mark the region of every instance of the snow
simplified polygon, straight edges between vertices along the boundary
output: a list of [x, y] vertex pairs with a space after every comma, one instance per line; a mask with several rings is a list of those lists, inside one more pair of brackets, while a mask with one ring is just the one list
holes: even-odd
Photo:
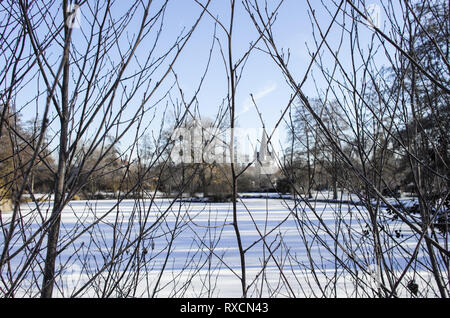
[[[232, 220], [232, 204], [177, 201], [159, 198], [152, 200], [125, 200], [119, 203], [115, 200], [95, 201], [72, 201], [63, 211], [58, 249], [62, 249], [57, 260], [57, 281], [56, 296], [100, 297], [103, 292], [112, 297], [134, 296], [141, 297], [191, 297], [240, 297], [242, 293], [239, 277], [241, 273], [239, 252]], [[290, 196], [264, 195], [271, 200], [262, 199], [257, 194], [241, 194], [238, 204], [238, 222], [245, 254], [248, 295], [252, 297], [320, 297], [324, 294], [329, 297], [372, 297], [377, 289], [377, 279], [370, 235], [365, 235], [367, 215], [364, 207], [318, 201], [313, 204], [314, 212], [301, 201], [296, 205]], [[2, 269], [1, 276], [20, 280], [15, 291], [16, 296], [33, 297], [38, 295], [39, 286], [42, 280], [40, 267], [45, 259], [45, 235], [38, 257], [22, 275], [27, 255], [38, 244], [39, 234], [27, 248], [21, 251]], [[30, 204], [21, 206], [22, 223], [16, 230], [10, 248], [10, 255], [22, 246], [49, 216], [52, 203], [40, 202], [40, 213]], [[392, 262], [394, 272], [401, 273], [408, 255], [392, 242], [386, 240], [386, 254]], [[402, 229], [401, 248], [413, 252], [417, 239], [401, 222], [388, 220], [391, 231]], [[418, 263], [415, 267], [424, 287], [433, 280], [425, 267]], [[10, 214], [2, 215], [2, 234], [0, 238], [0, 250], [4, 247], [5, 229], [9, 228]], [[340, 226], [338, 245], [326, 232], [335, 230]], [[422, 290], [424, 294], [434, 296], [430, 286]], [[351, 256], [342, 247], [350, 245], [354, 248]], [[399, 296], [410, 296], [404, 288], [399, 288]], [[9, 285], [4, 281], [0, 282], [1, 290], [6, 290]], [[356, 289], [355, 274], [362, 281]], [[336, 262], [335, 252], [343, 261]], [[90, 281], [88, 285], [77, 293], [83, 285]], [[111, 255], [116, 256], [111, 264]]]

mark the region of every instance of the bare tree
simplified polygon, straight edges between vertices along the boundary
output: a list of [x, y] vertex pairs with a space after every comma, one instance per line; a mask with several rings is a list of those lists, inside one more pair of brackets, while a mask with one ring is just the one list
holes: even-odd
[[[446, 176], [436, 171], [412, 148], [404, 143], [406, 154], [416, 175], [417, 186], [420, 205], [421, 219], [411, 219], [407, 209], [400, 203], [394, 204], [382, 194], [384, 187], [390, 187], [384, 178], [387, 156], [393, 151], [392, 144], [399, 141], [395, 131], [404, 119], [411, 115], [420, 121], [417, 105], [417, 90], [414, 83], [410, 91], [411, 98], [406, 99], [407, 94], [397, 95], [384, 78], [375, 62], [381, 50], [390, 62], [401, 61], [411, 68], [413, 83], [417, 82], [419, 76], [440, 91], [443, 96], [448, 96], [448, 77], [435, 74], [425, 66], [425, 59], [420, 59], [414, 53], [416, 42], [412, 36], [413, 29], [423, 29], [426, 33], [426, 43], [434, 42], [433, 49], [437, 49], [437, 60], [442, 60], [445, 66], [447, 60], [443, 52], [448, 51], [444, 42], [441, 47], [423, 27], [424, 7], [432, 8], [432, 2], [414, 9], [407, 3], [398, 3], [403, 10], [393, 9], [392, 4], [382, 4], [388, 15], [388, 26], [396, 30], [394, 39], [371, 21], [363, 3], [356, 4], [351, 1], [339, 1], [334, 4], [336, 9], [327, 8], [331, 21], [328, 27], [319, 23], [312, 5], [308, 2], [312, 24], [317, 33], [316, 47], [311, 54], [310, 70], [313, 65], [317, 65], [326, 84], [321, 91], [325, 112], [333, 112], [328, 108], [326, 100], [335, 99], [342, 113], [341, 117], [353, 134], [343, 133], [343, 125], [334, 120], [337, 130], [327, 124], [323, 114], [313, 107], [310, 100], [302, 91], [308, 72], [302, 80], [295, 77], [289, 66], [289, 59], [277, 45], [274, 33], [269, 27], [266, 14], [257, 1], [246, 1], [246, 8], [253, 20], [255, 26], [264, 39], [265, 51], [278, 66], [307, 112], [313, 117], [323, 135], [347, 170], [355, 175], [349, 180], [357, 180], [364, 191], [360, 197], [368, 213], [366, 222], [373, 236], [373, 248], [379, 297], [396, 295], [397, 288], [412, 263], [417, 261], [417, 253], [422, 241], [425, 241], [429, 264], [428, 271], [433, 274], [439, 295], [446, 298], [448, 292], [442, 283], [443, 275], [442, 268], [448, 268], [448, 251], [439, 238], [429, 230], [436, 212], [431, 212], [424, 207], [434, 205], [420, 194], [420, 179], [424, 169], [446, 182]], [[386, 221], [382, 206], [387, 206], [388, 211], [404, 222], [418, 239], [418, 245], [414, 251], [405, 251], [407, 264], [399, 278], [390, 264], [393, 260], [385, 251], [396, 245], [388, 234]], [[358, 264], [352, 247], [341, 243], [341, 227], [346, 226], [338, 218], [335, 224], [341, 224], [335, 231], [328, 229], [327, 233], [345, 255]], [[328, 36], [330, 28], [335, 25], [342, 29], [342, 35], [335, 49]], [[342, 42], [349, 40], [350, 63], [344, 60]], [[341, 182], [341, 186], [354, 193], [358, 191], [354, 184]], [[403, 84], [394, 87], [405, 87], [406, 71], [396, 72]], [[366, 51], [362, 49], [366, 42], [360, 34], [372, 33]], [[410, 280], [406, 287], [417, 295], [414, 280]], [[337, 173], [336, 158], [331, 159], [332, 173]], [[325, 62], [327, 55], [335, 64], [330, 70]], [[439, 196], [443, 201], [448, 195], [448, 188]], [[369, 98], [370, 86], [377, 99]], [[337, 256], [338, 249], [334, 249], [336, 257], [341, 263], [345, 260]], [[441, 259], [437, 260], [434, 249], [438, 249]], [[447, 14], [444, 6], [439, 14]], [[338, 14], [342, 14], [342, 21], [338, 21]], [[318, 216], [319, 223], [326, 225]], [[356, 275], [356, 285], [360, 283]], [[285, 113], [291, 107], [289, 103]], [[407, 107], [413, 107], [411, 113]]]
[[[22, 271], [26, 271], [33, 259], [39, 255], [40, 247], [46, 237], [46, 253], [41, 290], [41, 297], [52, 297], [55, 281], [55, 263], [61, 247], [60, 228], [62, 211], [73, 197], [83, 186], [83, 182], [78, 182], [89, 159], [95, 154], [96, 162], [89, 165], [89, 172], [84, 171], [83, 180], [88, 180], [91, 175], [105, 164], [104, 160], [126, 134], [142, 122], [155, 93], [161, 88], [201, 18], [202, 13], [189, 30], [181, 34], [167, 47], [162, 50], [157, 49], [164, 26], [164, 17], [168, 1], [156, 5], [153, 1], [129, 3], [126, 9], [121, 7], [122, 16], [115, 16], [114, 2], [96, 3], [63, 1], [62, 5], [55, 2], [45, 3], [20, 1], [16, 3], [2, 4], [4, 16], [11, 22], [4, 25], [3, 31], [5, 35], [16, 28], [15, 37], [6, 38], [2, 46], [6, 49], [10, 45], [30, 53], [23, 60], [8, 61], [8, 65], [17, 65], [11, 70], [5, 70], [5, 80], [11, 75], [12, 81], [1, 95], [6, 97], [5, 104], [9, 105], [20, 88], [20, 81], [29, 74], [38, 79], [36, 95], [32, 98], [39, 104], [45, 95], [45, 108], [39, 108], [43, 124], [30, 163], [23, 173], [22, 185], [17, 191], [13, 214], [3, 248], [1, 266], [6, 266], [13, 256], [9, 255], [10, 243], [17, 229], [17, 222], [21, 217], [18, 203], [28, 183], [32, 167], [39, 158], [41, 143], [46, 130], [51, 129], [56, 132], [58, 160], [54, 174], [54, 197], [50, 216], [21, 248], [34, 250]], [[153, 37], [148, 55], [136, 62], [136, 52], [145, 40], [147, 46], [149, 37]], [[81, 11], [84, 16], [86, 25], [81, 32], [73, 28]], [[135, 96], [146, 90], [137, 107], [133, 107], [131, 115], [126, 119], [124, 114], [137, 100]], [[2, 126], [6, 122], [8, 111], [3, 107]], [[5, 293], [12, 294], [16, 286], [14, 282]], [[48, 35], [37, 32], [48, 28]], [[134, 36], [129, 37], [128, 29], [133, 30]], [[158, 80], [152, 75], [159, 71]], [[37, 239], [35, 247], [28, 246]], [[88, 144], [80, 145], [88, 139]], [[117, 256], [113, 252], [112, 261]]]
[[[0, 200], [10, 202], [11, 213], [0, 213], [0, 292], [3, 297], [158, 297], [218, 297], [234, 278], [239, 284], [235, 295], [245, 297], [414, 297], [429, 296], [448, 297], [450, 272], [448, 244], [449, 172], [448, 128], [449, 110], [449, 9], [447, 1], [382, 1], [376, 9], [384, 16], [383, 24], [377, 24], [366, 1], [332, 0], [325, 3], [306, 1], [313, 39], [305, 47], [310, 58], [302, 75], [292, 65], [291, 48], [281, 47], [277, 22], [288, 1], [230, 0], [217, 13], [216, 1], [191, 0], [196, 12], [187, 26], [169, 29], [166, 20], [176, 1], [44, 1], [1, 1], [0, 6], [0, 100]], [[249, 93], [271, 160], [278, 166], [277, 179], [265, 174], [257, 177], [282, 193], [260, 193], [257, 199], [247, 199], [240, 192], [252, 182], [247, 174], [263, 164], [258, 154], [243, 165], [236, 161], [240, 83], [248, 74], [247, 64], [257, 53], [263, 56], [279, 71], [289, 95], [280, 115], [270, 114], [276, 125], [270, 132], [257, 98]], [[197, 86], [187, 85], [177, 71], [178, 62], [191, 63], [183, 55], [201, 22], [208, 26], [212, 43], [202, 51], [207, 57], [196, 74]], [[202, 113], [202, 93], [213, 63], [218, 61], [222, 69], [222, 99], [208, 121]], [[275, 131], [285, 124], [289, 138], [284, 157], [275, 156]], [[219, 137], [229, 162], [208, 161], [208, 153]], [[243, 21], [250, 22], [251, 36], [247, 43], [237, 43], [237, 31]], [[231, 199], [219, 203], [191, 196], [198, 191], [209, 197], [214, 192]], [[23, 113], [34, 118], [33, 129], [25, 130], [19, 116]], [[314, 96], [306, 95], [306, 83], [315, 88]], [[178, 134], [193, 129], [202, 137]], [[35, 184], [36, 178], [45, 180], [45, 186]]]

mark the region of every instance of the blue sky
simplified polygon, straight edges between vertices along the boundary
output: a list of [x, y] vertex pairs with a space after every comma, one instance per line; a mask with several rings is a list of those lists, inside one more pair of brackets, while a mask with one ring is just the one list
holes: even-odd
[[[292, 93], [280, 71], [267, 54], [258, 50], [254, 50], [247, 62], [236, 92], [237, 112], [237, 123], [240, 128], [261, 128], [261, 123], [250, 97], [252, 93], [268, 129], [272, 130], [288, 103]], [[314, 49], [314, 41], [307, 2], [303, 0], [285, 0], [280, 9], [273, 31], [278, 47], [290, 51], [290, 70], [299, 81], [303, 79], [310, 60], [307, 47]], [[174, 67], [186, 100], [191, 99], [203, 74], [213, 38], [215, 22], [212, 18], [206, 14]], [[224, 64], [220, 52], [218, 42], [215, 42], [211, 63], [202, 88], [198, 96], [199, 108], [202, 117], [214, 118], [227, 92], [227, 81]], [[171, 45], [176, 36], [191, 26], [201, 11], [201, 7], [192, 0], [170, 0], [165, 16], [164, 28], [158, 50], [162, 51]], [[248, 15], [240, 1], [236, 1], [237, 5], [235, 19], [233, 43], [233, 53], [236, 62], [258, 35]], [[142, 122], [147, 131], [159, 130], [167, 100], [165, 98], [147, 114], [148, 118]], [[326, 7], [318, 1], [311, 1], [322, 28], [327, 28], [331, 20], [330, 13], [334, 13], [336, 6], [331, 0], [326, 0]], [[229, 19], [229, 0], [211, 0], [210, 12], [227, 26]], [[74, 29], [73, 38], [73, 45], [80, 49], [85, 44], [82, 35], [82, 31], [89, 32], [87, 22], [82, 20], [90, 17], [86, 7], [82, 7], [81, 29]], [[149, 34], [148, 43], [144, 41], [136, 53], [136, 60], [143, 60], [148, 53], [154, 34]], [[303, 88], [305, 94], [311, 98], [317, 95], [314, 83], [310, 75]], [[341, 29], [334, 25], [329, 37], [332, 48], [337, 48]], [[136, 130], [131, 130], [120, 143], [125, 147], [132, 142], [136, 134]], [[169, 85], [173, 84], [173, 76], [169, 76], [161, 88], [161, 93], [154, 96], [156, 101]], [[222, 45], [226, 50], [226, 38], [222, 30], [218, 27], [216, 35]], [[22, 111], [23, 120], [31, 119], [35, 115], [34, 111]], [[329, 55], [324, 55], [325, 63], [332, 67], [334, 62]], [[285, 127], [281, 124], [279, 133], [281, 139], [285, 139]], [[318, 87], [326, 87], [326, 83], [316, 75]], [[27, 96], [22, 96], [17, 101], [20, 106], [25, 104]], [[120, 2], [117, 1], [112, 14], [121, 10]], [[137, 105], [142, 98], [143, 92], [139, 93], [134, 101]], [[131, 106], [125, 115], [133, 116], [135, 109]], [[175, 89], [171, 94], [174, 100], [180, 97]], [[166, 114], [166, 126], [169, 128], [171, 116]], [[38, 35], [43, 36], [47, 30], [37, 30]], [[139, 24], [138, 12], [132, 21]], [[342, 51], [346, 52], [349, 43], [344, 43]], [[279, 2], [270, 0], [269, 6]], [[156, 7], [161, 0], [154, 1]], [[366, 29], [367, 34], [371, 34], [371, 30]], [[265, 48], [261, 41], [259, 47]], [[130, 73], [134, 70], [131, 65]], [[313, 74], [319, 74], [313, 70]], [[33, 96], [33, 92], [28, 96]], [[147, 125], [153, 119], [152, 123]]]
[[[288, 103], [292, 92], [278, 68], [268, 55], [258, 50], [254, 50], [245, 67], [242, 78], [237, 88], [237, 121], [239, 126], [261, 128], [261, 122], [249, 95], [253, 95], [267, 127], [270, 131], [274, 127]], [[280, 9], [273, 31], [279, 48], [289, 49], [291, 54], [290, 63], [290, 69], [299, 81], [303, 78], [310, 62], [307, 46], [311, 50], [315, 49], [311, 22], [308, 14], [309, 8], [307, 2], [302, 0], [285, 0]], [[208, 55], [215, 23], [208, 15], [201, 23], [179, 62], [175, 65], [175, 69], [186, 92], [193, 92], [198, 82]], [[221, 102], [227, 91], [227, 86], [223, 63], [216, 45], [210, 70], [207, 76], [207, 81], [199, 95], [200, 111], [206, 116], [214, 117]], [[239, 1], [237, 1], [233, 46], [235, 61], [247, 50], [250, 43], [258, 37], [253, 24]], [[168, 10], [168, 25], [180, 25], [192, 23], [192, 17], [197, 16], [199, 9], [192, 1], [171, 2], [174, 10]], [[311, 1], [317, 17], [321, 24], [322, 30], [327, 28], [337, 7], [332, 1], [328, 0], [326, 8], [318, 1]], [[212, 1], [211, 12], [227, 25], [229, 18], [229, 0]], [[338, 47], [341, 30], [336, 24], [332, 29], [328, 39], [333, 49]], [[310, 75], [303, 88], [305, 94], [310, 97], [317, 96], [316, 88], [313, 79]], [[342, 60], [345, 65], [348, 54], [349, 42], [344, 42], [342, 51], [345, 55]], [[335, 64], [329, 55], [324, 55], [325, 63], [331, 67]], [[224, 34], [219, 28], [216, 35], [223, 41], [222, 45], [226, 46]], [[322, 88], [327, 86], [315, 72], [317, 83]], [[362, 26], [361, 32], [366, 32], [369, 40], [372, 31]], [[281, 126], [279, 133], [280, 137], [285, 138], [285, 127]], [[279, 1], [267, 1], [273, 6]], [[337, 19], [342, 21], [342, 13]], [[262, 41], [259, 47], [264, 48]]]
[[[279, 70], [267, 54], [254, 50], [246, 65], [240, 82], [237, 88], [237, 121], [239, 126], [261, 128], [261, 123], [249, 94], [253, 94], [268, 128], [273, 128], [289, 100], [291, 92]], [[307, 14], [307, 6], [306, 1], [288, 0], [280, 9], [277, 23], [275, 27], [277, 41], [280, 46], [291, 49], [291, 67], [299, 74], [303, 74], [309, 62], [305, 42], [312, 44], [311, 26]], [[175, 69], [182, 84], [187, 96], [191, 96], [203, 73], [204, 66], [208, 56], [214, 30], [214, 20], [207, 15], [199, 26], [179, 62], [175, 65]], [[220, 104], [227, 93], [226, 75], [216, 42], [213, 58], [203, 89], [198, 96], [202, 116], [214, 117]], [[235, 21], [233, 44], [235, 61], [247, 50], [250, 42], [255, 41], [258, 35], [250, 19], [238, 0]], [[178, 22], [178, 28], [185, 23], [192, 23], [192, 16], [197, 16], [199, 9], [193, 2], [185, 1], [179, 6], [179, 2], [172, 2], [173, 10], [168, 10], [168, 25], [174, 25]], [[211, 12], [227, 25], [229, 19], [229, 1], [212, 1]], [[222, 40], [222, 46], [227, 47], [223, 31], [217, 28], [217, 36]], [[313, 95], [313, 85], [306, 85], [305, 89]], [[262, 41], [260, 46], [264, 47]]]

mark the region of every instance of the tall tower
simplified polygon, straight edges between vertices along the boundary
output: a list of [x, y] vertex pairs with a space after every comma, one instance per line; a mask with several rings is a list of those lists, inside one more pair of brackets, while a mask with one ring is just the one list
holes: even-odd
[[260, 175], [270, 175], [276, 173], [277, 170], [276, 165], [276, 161], [273, 153], [269, 151], [267, 139], [267, 135], [265, 130], [263, 130], [259, 151], [255, 151], [255, 161], [256, 173]]

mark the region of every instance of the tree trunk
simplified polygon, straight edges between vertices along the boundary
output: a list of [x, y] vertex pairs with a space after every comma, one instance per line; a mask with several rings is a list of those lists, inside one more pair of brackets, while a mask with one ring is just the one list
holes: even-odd
[[[58, 168], [55, 183], [55, 193], [54, 204], [50, 219], [47, 246], [47, 252], [43, 275], [43, 280], [41, 294], [41, 298], [51, 298], [52, 296], [55, 277], [55, 262], [57, 255], [57, 246], [59, 234], [61, 218], [61, 212], [64, 206], [65, 194], [65, 177], [67, 166], [67, 153], [69, 114], [68, 89], [69, 79], [69, 59], [70, 37], [70, 31], [66, 23], [65, 26], [65, 44], [63, 60], [63, 81], [61, 89], [62, 100], [61, 107], [60, 124], [61, 124]], [[63, 1], [64, 21], [67, 21], [67, 0]]]

